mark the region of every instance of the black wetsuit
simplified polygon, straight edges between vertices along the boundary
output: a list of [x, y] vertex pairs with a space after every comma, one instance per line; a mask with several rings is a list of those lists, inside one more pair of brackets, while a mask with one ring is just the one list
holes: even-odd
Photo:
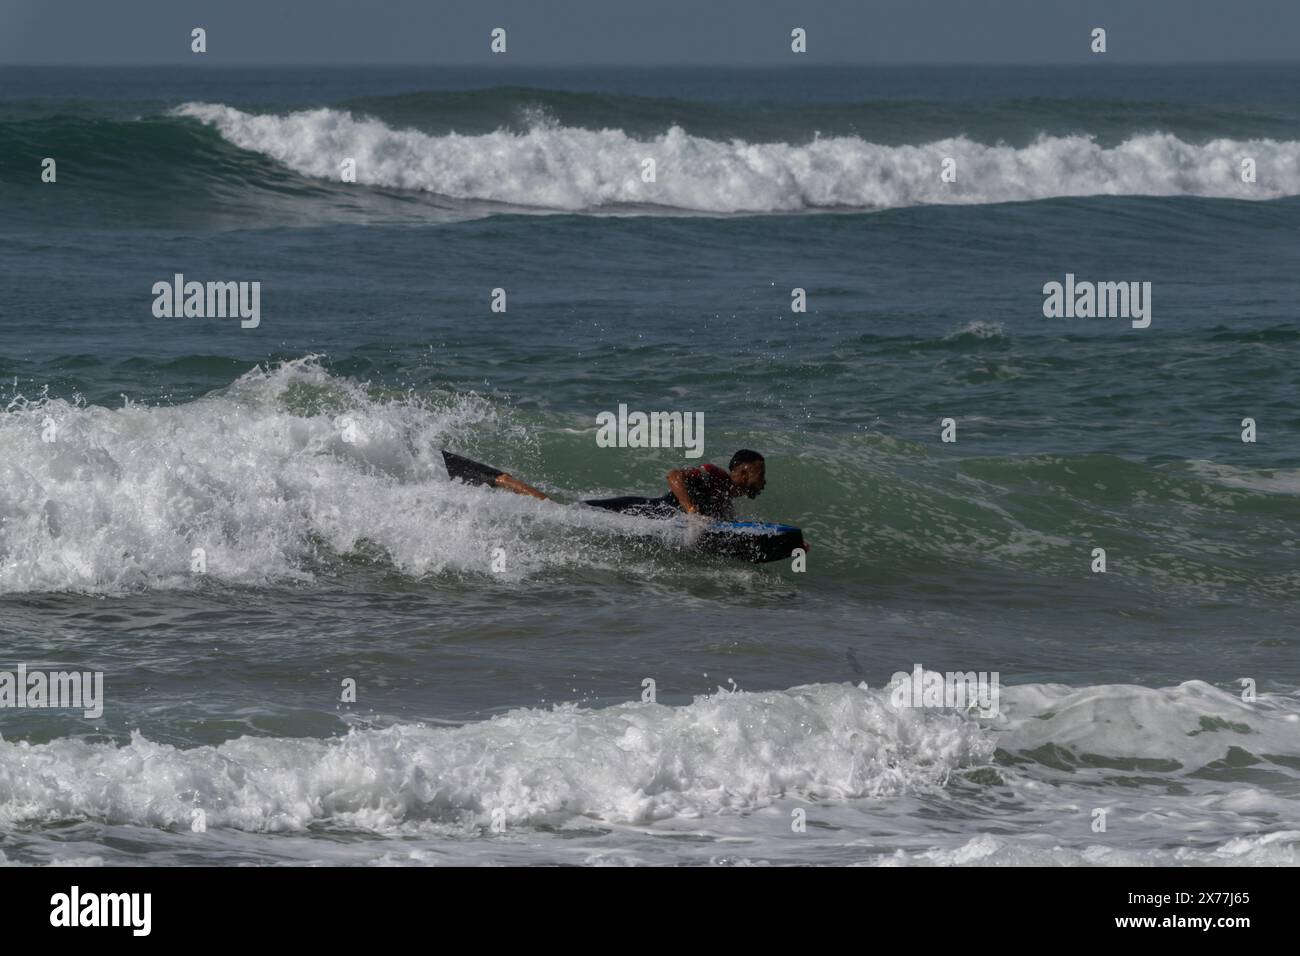
[[683, 511], [674, 494], [670, 492], [662, 497], [626, 496], [607, 499], [587, 500], [582, 503], [587, 505], [613, 511], [650, 517], [670, 517]]
[[[734, 516], [729, 491], [731, 484], [728, 473], [711, 463], [700, 467], [687, 469], [684, 476], [687, 493], [702, 515], [721, 520], [732, 520]], [[671, 517], [682, 512], [682, 508], [672, 491], [661, 497], [626, 496], [607, 499], [590, 500], [583, 502], [588, 505], [618, 512], [658, 518]]]
[[[688, 495], [702, 515], [721, 520], [734, 520], [730, 495], [731, 481], [727, 472], [712, 463], [684, 470], [684, 481]], [[670, 517], [682, 513], [682, 508], [672, 491], [659, 497], [627, 496], [583, 501], [587, 505], [617, 512], [659, 518]], [[443, 450], [442, 454], [450, 477], [471, 484], [494, 486], [498, 478], [505, 473], [500, 470]]]

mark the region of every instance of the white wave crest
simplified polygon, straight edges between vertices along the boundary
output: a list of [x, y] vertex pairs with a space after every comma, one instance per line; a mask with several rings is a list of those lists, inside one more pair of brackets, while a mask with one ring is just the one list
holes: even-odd
[[[376, 398], [358, 384], [332, 376], [312, 357], [249, 372], [227, 388], [181, 406], [105, 408], [52, 399], [15, 403], [0, 416], [0, 593], [66, 591], [110, 594], [141, 589], [189, 589], [211, 582], [247, 586], [310, 581], [321, 564], [352, 553], [381, 556], [399, 572], [415, 577], [443, 572], [489, 573], [493, 546], [508, 546], [512, 560], [497, 580], [520, 580], [544, 567], [598, 561], [599, 556], [573, 535], [587, 528], [614, 532], [637, 520], [448, 482], [438, 449], [447, 440], [482, 432], [517, 440], [520, 434], [485, 401], [467, 397], [438, 408], [412, 397]], [[195, 572], [196, 549], [205, 567]]]
[[[929, 204], [980, 204], [1092, 195], [1191, 196], [1265, 200], [1300, 194], [1300, 141], [1218, 139], [1195, 145], [1166, 132], [1137, 135], [1109, 149], [1088, 136], [1041, 137], [1029, 146], [985, 145], [960, 136], [921, 145], [884, 146], [856, 137], [820, 137], [805, 144], [726, 142], [690, 135], [677, 126], [652, 139], [638, 140], [617, 129], [590, 130], [539, 123], [523, 133], [503, 130], [481, 135], [434, 134], [394, 129], [375, 119], [324, 108], [279, 115], [252, 114], [220, 104], [189, 103], [176, 112], [214, 126], [231, 144], [269, 156], [304, 176], [338, 181], [343, 160], [354, 159], [359, 184], [422, 191], [456, 199], [492, 201], [523, 207], [575, 211], [644, 204], [707, 213], [794, 212], [813, 209], [877, 209]], [[957, 182], [940, 182], [940, 164], [948, 156], [957, 161]], [[1257, 183], [1241, 182], [1241, 160], [1249, 156], [1257, 162]], [[642, 181], [643, 162], [655, 160], [655, 182]]]
[[204, 810], [206, 826], [258, 832], [300, 832], [316, 823], [383, 833], [431, 827], [476, 828], [500, 819], [511, 825], [541, 825], [585, 816], [626, 824], [754, 810], [790, 794], [813, 799], [843, 799], [922, 791], [943, 785], [956, 768], [987, 763], [993, 747], [977, 722], [951, 712], [892, 708], [885, 693], [842, 684], [814, 685], [764, 693], [721, 691], [682, 707], [637, 702], [591, 712], [569, 703], [550, 710], [520, 709], [482, 722], [451, 728], [404, 723], [383, 729], [359, 729], [330, 740], [244, 737], [223, 744], [183, 750], [136, 735], [123, 747], [66, 738], [40, 744], [0, 742], [0, 824], [78, 819], [152, 827], [188, 829], [195, 809]]

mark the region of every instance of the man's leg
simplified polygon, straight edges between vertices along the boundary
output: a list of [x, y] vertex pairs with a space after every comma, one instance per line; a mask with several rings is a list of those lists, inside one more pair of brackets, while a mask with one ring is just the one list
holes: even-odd
[[536, 489], [520, 481], [507, 473], [500, 473], [495, 480], [495, 485], [520, 494], [528, 495], [541, 500], [548, 500], [548, 496]]

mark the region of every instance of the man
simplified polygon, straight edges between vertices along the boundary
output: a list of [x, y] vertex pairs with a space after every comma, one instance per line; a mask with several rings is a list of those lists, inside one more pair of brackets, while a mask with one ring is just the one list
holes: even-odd
[[[668, 494], [658, 497], [629, 496], [585, 501], [587, 505], [618, 512], [654, 517], [669, 517], [680, 512], [695, 514], [718, 520], [734, 520], [733, 499], [742, 496], [755, 499], [765, 487], [765, 461], [762, 455], [749, 449], [740, 449], [732, 457], [727, 471], [710, 463], [702, 466], [671, 470], [666, 477], [670, 490]], [[443, 452], [450, 476], [471, 483], [492, 485], [541, 499], [548, 498], [545, 494], [506, 473], [452, 454]]]
[[735, 519], [732, 500], [743, 495], [753, 499], [765, 488], [765, 461], [762, 455], [752, 450], [740, 449], [731, 457], [728, 471], [710, 463], [696, 467], [672, 470], [665, 475], [671, 492], [659, 498], [630, 496], [610, 499], [584, 501], [588, 505], [614, 511], [657, 517], [670, 516], [680, 510], [688, 514], [699, 514], [712, 519], [729, 521]]

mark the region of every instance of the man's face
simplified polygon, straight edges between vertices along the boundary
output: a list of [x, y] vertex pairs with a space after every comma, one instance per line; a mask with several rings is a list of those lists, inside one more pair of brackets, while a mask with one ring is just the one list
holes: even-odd
[[739, 465], [730, 472], [733, 483], [740, 487], [748, 498], [754, 499], [761, 493], [765, 486], [765, 463], [761, 461], [747, 462]]

